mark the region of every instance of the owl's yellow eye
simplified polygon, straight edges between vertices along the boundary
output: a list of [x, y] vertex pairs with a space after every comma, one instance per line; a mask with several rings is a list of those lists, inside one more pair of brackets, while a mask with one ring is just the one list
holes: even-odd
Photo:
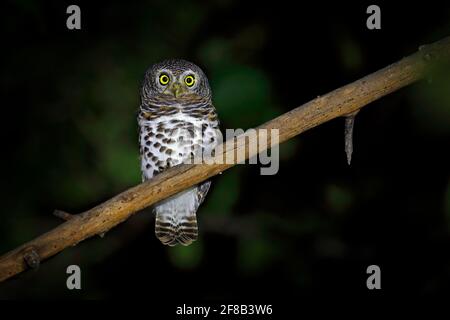
[[164, 73], [160, 75], [159, 80], [160, 84], [163, 85], [167, 85], [169, 83], [170, 79], [168, 75]]
[[189, 75], [187, 76], [186, 76], [184, 80], [185, 84], [189, 87], [192, 87], [194, 85], [195, 81], [195, 80], [194, 76], [190, 75]]

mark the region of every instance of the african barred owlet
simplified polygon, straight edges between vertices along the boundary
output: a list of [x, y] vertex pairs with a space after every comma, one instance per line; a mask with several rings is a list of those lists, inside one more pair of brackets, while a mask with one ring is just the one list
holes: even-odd
[[[216, 112], [211, 100], [211, 90], [207, 78], [201, 69], [194, 64], [184, 60], [167, 60], [152, 66], [146, 72], [141, 91], [141, 103], [138, 118], [140, 131], [139, 135], [142, 175], [144, 180], [148, 180], [170, 167], [180, 164], [206, 150], [210, 155], [212, 150], [217, 145], [219, 132], [219, 123]], [[156, 215], [155, 228], [155, 233], [158, 239], [164, 244], [172, 246], [177, 244], [188, 245], [197, 239], [198, 233], [196, 212], [208, 192], [211, 182], [207, 181], [184, 191], [158, 203], [154, 209]]]

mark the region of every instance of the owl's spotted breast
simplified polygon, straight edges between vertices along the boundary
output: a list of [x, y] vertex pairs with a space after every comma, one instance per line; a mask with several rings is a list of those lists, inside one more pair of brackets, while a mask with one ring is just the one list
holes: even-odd
[[180, 164], [187, 159], [196, 155], [205, 150], [209, 151], [217, 145], [218, 125], [217, 121], [212, 121], [207, 117], [211, 111], [207, 112], [199, 112], [194, 109], [189, 113], [179, 111], [148, 119], [145, 112], [142, 112], [139, 120], [140, 128], [140, 139], [141, 167], [144, 180], [149, 179], [168, 168]]

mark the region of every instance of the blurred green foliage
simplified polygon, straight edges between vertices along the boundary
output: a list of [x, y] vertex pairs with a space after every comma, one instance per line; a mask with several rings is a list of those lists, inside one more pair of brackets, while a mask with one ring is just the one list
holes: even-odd
[[419, 87], [411, 97], [411, 102], [413, 106], [412, 112], [416, 123], [423, 131], [437, 135], [448, 135], [450, 131], [450, 62], [441, 61], [431, 70], [426, 78], [426, 84]]
[[181, 269], [194, 269], [200, 265], [203, 254], [203, 243], [201, 238], [191, 245], [187, 246], [176, 246], [167, 250], [167, 253], [171, 262], [176, 266]]
[[342, 34], [338, 42], [339, 56], [343, 69], [344, 67], [347, 71], [354, 72], [360, 70], [363, 65], [364, 65], [363, 60], [363, 55], [362, 51], [358, 42], [353, 39], [349, 37], [349, 33], [347, 31], [346, 35]]
[[330, 185], [325, 187], [325, 200], [330, 210], [331, 210], [337, 213], [341, 213], [347, 212], [350, 208], [353, 201], [353, 196], [351, 190], [341, 187], [334, 185]]
[[267, 237], [261, 236], [249, 239], [243, 237], [239, 242], [239, 250], [237, 258], [238, 263], [237, 267], [247, 274], [257, 275], [263, 272], [277, 260], [281, 254], [282, 250], [282, 244]]

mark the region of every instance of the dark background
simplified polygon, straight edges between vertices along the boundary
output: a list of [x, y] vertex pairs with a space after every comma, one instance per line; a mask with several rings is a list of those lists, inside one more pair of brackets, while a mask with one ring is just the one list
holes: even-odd
[[[350, 5], [309, 2], [263, 4], [229, 0], [197, 2], [177, 1], [125, 2], [73, 2], [81, 7], [82, 30], [66, 30], [66, 8], [71, 2], [21, 1], [5, 1], [0, 21], [2, 33], [2, 181], [0, 225], [0, 254], [5, 252], [62, 223], [51, 213], [56, 208], [77, 214], [140, 182], [136, 118], [141, 80], [147, 67], [165, 58], [182, 57], [201, 65], [211, 81], [214, 101], [224, 128], [251, 128], [312, 99], [388, 65], [416, 51], [419, 46], [450, 35], [450, 6], [434, 2], [389, 4], [381, 2], [382, 30], [366, 29], [366, 9], [373, 1]], [[239, 300], [248, 303], [274, 303], [277, 299], [319, 294], [372, 296], [442, 294], [450, 290], [450, 183], [449, 176], [450, 109], [450, 69], [442, 66], [430, 77], [372, 103], [358, 115], [355, 128], [353, 164], [346, 165], [343, 135], [344, 119], [335, 119], [281, 145], [279, 174], [261, 177], [258, 165], [240, 165], [215, 178], [208, 198], [199, 211], [200, 239], [190, 247], [164, 248], [154, 236], [153, 216], [148, 209], [108, 232], [103, 239], [96, 237], [69, 248], [42, 264], [39, 270], [27, 272], [0, 284], [0, 299], [93, 299], [158, 297], [151, 302], [158, 305], [159, 297], [184, 302]], [[372, 264], [381, 266], [381, 293], [366, 290], [366, 267]], [[66, 268], [73, 263], [82, 268], [82, 290], [66, 290]]]

